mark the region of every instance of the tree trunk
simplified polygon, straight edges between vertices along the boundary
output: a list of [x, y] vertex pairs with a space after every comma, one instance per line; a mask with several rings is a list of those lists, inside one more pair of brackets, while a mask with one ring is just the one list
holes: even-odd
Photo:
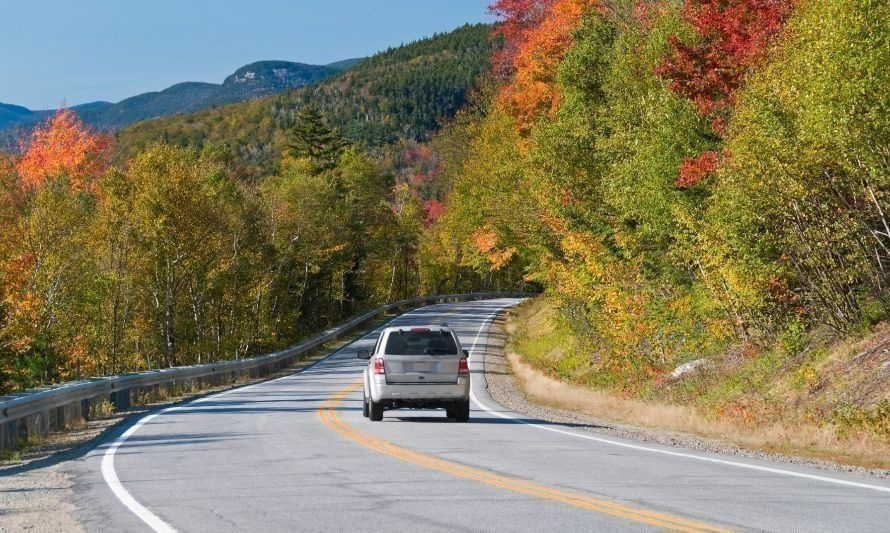
[[165, 364], [169, 367], [175, 366], [175, 347], [174, 320], [174, 278], [173, 267], [170, 260], [166, 259], [166, 273], [165, 293], [163, 327]]

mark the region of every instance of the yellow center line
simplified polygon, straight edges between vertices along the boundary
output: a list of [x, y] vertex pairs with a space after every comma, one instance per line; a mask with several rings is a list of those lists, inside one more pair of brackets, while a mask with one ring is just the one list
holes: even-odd
[[406, 462], [461, 478], [480, 482], [519, 493], [559, 502], [581, 508], [675, 531], [714, 532], [727, 531], [718, 527], [672, 515], [628, 506], [607, 500], [539, 485], [530, 481], [500, 475], [424, 454], [398, 446], [358, 430], [342, 421], [336, 409], [343, 400], [363, 384], [360, 378], [347, 387], [334, 394], [318, 408], [317, 414], [325, 425], [339, 434], [356, 443], [375, 451]]

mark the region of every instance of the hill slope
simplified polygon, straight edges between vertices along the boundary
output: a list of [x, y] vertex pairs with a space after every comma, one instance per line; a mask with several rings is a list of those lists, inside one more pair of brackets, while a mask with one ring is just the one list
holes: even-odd
[[384, 51], [362, 61], [340, 74], [303, 88], [270, 97], [200, 112], [192, 115], [171, 117], [136, 124], [118, 134], [123, 155], [132, 154], [156, 140], [164, 140], [182, 145], [201, 145], [209, 141], [226, 146], [248, 174], [261, 174], [277, 163], [286, 144], [286, 131], [293, 123], [293, 117], [300, 108], [311, 105], [319, 109], [330, 123], [351, 141], [371, 146], [380, 146], [401, 138], [423, 139], [445, 119], [454, 115], [464, 102], [468, 88], [490, 68], [490, 25], [479, 24], [464, 26], [450, 32]]
[[[210, 107], [233, 103], [270, 95], [316, 82], [340, 72], [359, 61], [355, 58], [326, 65], [314, 65], [282, 61], [260, 61], [241, 67], [219, 84], [196, 82], [179, 83], [161, 91], [144, 93], [123, 100], [117, 103], [97, 102], [73, 107], [84, 122], [98, 129], [108, 130], [119, 129], [137, 121], [183, 113], [192, 113]], [[0, 104], [0, 129], [12, 127], [27, 127], [47, 117], [55, 110], [41, 110], [33, 111], [20, 106]]]
[[[0, 103], [0, 130], [18, 126], [22, 127], [29, 126], [53, 114], [56, 110], [31, 110], [22, 106]], [[81, 114], [94, 112], [113, 105], [113, 103], [99, 101], [78, 105], [70, 108]]]
[[85, 122], [101, 129], [116, 129], [143, 120], [182, 113], [192, 113], [207, 108], [274, 94], [316, 82], [339, 72], [343, 68], [281, 61], [261, 61], [241, 67], [220, 84], [188, 82], [174, 85], [162, 91], [142, 94], [101, 109], [80, 113]]
[[12, 124], [28, 120], [30, 116], [35, 113], [31, 110], [21, 106], [0, 103], [0, 128], [4, 128]]

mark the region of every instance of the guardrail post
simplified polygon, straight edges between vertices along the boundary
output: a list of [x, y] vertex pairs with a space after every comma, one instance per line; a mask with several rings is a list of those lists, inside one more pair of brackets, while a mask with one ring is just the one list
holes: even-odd
[[18, 438], [26, 442], [33, 442], [49, 435], [48, 411], [44, 411], [27, 416], [24, 418], [19, 426], [19, 433]]
[[64, 411], [62, 407], [57, 407], [49, 410], [49, 417], [50, 431], [56, 431], [64, 428]]
[[15, 449], [17, 445], [17, 428], [18, 424], [17, 421], [11, 421], [0, 425], [0, 449], [6, 450], [7, 449]]
[[82, 414], [82, 401], [73, 401], [61, 407], [62, 413], [62, 418], [61, 422], [63, 427], [68, 428], [80, 423], [83, 419]]
[[131, 401], [131, 389], [123, 389], [111, 393], [111, 401], [113, 404], [116, 411], [120, 411], [125, 410], [130, 408], [132, 404]]
[[86, 412], [86, 418], [90, 419], [97, 418], [101, 416], [101, 414], [96, 412], [102, 409], [100, 408], [104, 403], [109, 402], [110, 396], [105, 394], [101, 394], [88, 399], [88, 404], [89, 406]]

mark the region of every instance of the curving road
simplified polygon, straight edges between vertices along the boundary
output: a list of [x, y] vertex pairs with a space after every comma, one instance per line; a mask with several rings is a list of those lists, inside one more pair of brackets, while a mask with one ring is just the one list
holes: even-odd
[[79, 517], [88, 530], [119, 531], [339, 530], [386, 531], [485, 530], [523, 531], [658, 530], [887, 531], [890, 526], [890, 485], [888, 481], [780, 464], [639, 443], [570, 427], [526, 419], [497, 405], [487, 394], [481, 361], [488, 344], [488, 324], [497, 311], [518, 301], [507, 299], [431, 306], [397, 317], [395, 324], [440, 323], [443, 319], [458, 331], [465, 348], [470, 348], [474, 406], [469, 424], [446, 422], [443, 411], [388, 411], [382, 423], [372, 423], [361, 416], [360, 372], [365, 362], [355, 359], [355, 350], [372, 346], [373, 333], [301, 373], [207, 397], [153, 414], [117, 432], [88, 455], [66, 467], [74, 473]]

